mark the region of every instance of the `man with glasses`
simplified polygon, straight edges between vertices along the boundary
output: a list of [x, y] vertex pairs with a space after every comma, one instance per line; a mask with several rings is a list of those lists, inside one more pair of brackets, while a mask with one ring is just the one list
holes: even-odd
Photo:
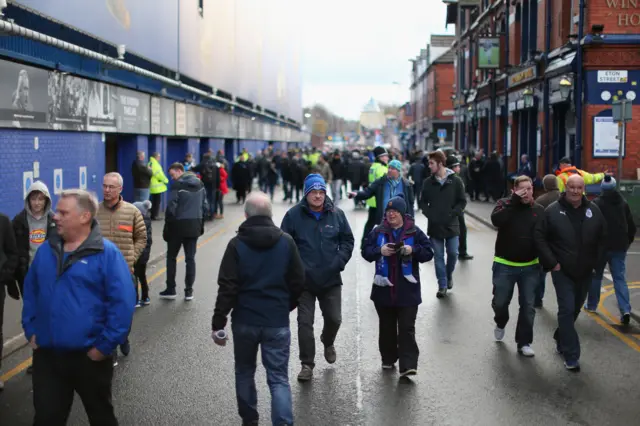
[[[105, 175], [103, 181], [103, 202], [99, 204], [97, 219], [103, 237], [111, 241], [119, 248], [128, 264], [132, 277], [132, 287], [136, 281], [133, 277], [134, 265], [146, 247], [147, 235], [143, 216], [135, 206], [123, 200], [121, 195], [123, 184], [123, 177], [118, 173], [113, 172]], [[123, 355], [127, 356], [131, 350], [128, 338], [120, 347]], [[114, 352], [114, 365], [117, 363]], [[136, 301], [136, 307], [141, 302]]]

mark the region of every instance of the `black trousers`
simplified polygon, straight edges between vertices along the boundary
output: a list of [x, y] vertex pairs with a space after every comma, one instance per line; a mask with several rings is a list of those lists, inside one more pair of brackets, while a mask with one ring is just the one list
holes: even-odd
[[160, 209], [161, 201], [162, 194], [151, 194], [150, 196], [150, 200], [152, 204], [152, 206], [150, 214], [152, 220], [157, 220]]
[[167, 243], [167, 251], [166, 266], [167, 270], [166, 279], [167, 289], [176, 289], [176, 279], [177, 257], [181, 247], [183, 247], [184, 251], [186, 268], [185, 283], [185, 290], [192, 289], [196, 275], [196, 269], [195, 258], [197, 247], [197, 238], [172, 238]]
[[3, 329], [4, 307], [6, 295], [6, 292], [4, 284], [0, 284], [0, 368], [2, 364], [3, 341], [4, 343], [3, 336]]
[[147, 277], [146, 273], [147, 265], [146, 263], [142, 263], [138, 261], [134, 265], [134, 274], [135, 278], [140, 285], [140, 289], [142, 293], [142, 297], [140, 297], [140, 292], [137, 284], [135, 279], [134, 284], [136, 289], [137, 301], [143, 300], [149, 297], [149, 289]]
[[377, 211], [377, 207], [375, 208], [369, 207], [368, 212], [368, 217], [364, 230], [361, 242], [361, 247], [363, 247], [365, 242], [368, 235], [371, 231], [378, 223], [376, 223]]
[[460, 232], [459, 239], [459, 255], [468, 255], [467, 246], [467, 229], [465, 220], [464, 213], [458, 217], [459, 221]]
[[375, 307], [379, 317], [379, 349], [382, 359], [382, 363], [391, 365], [398, 361], [400, 371], [404, 371], [408, 369], [417, 369], [419, 350], [415, 337], [415, 323], [419, 306], [405, 307], [384, 307], [376, 304]]
[[32, 375], [35, 415], [34, 426], [64, 426], [67, 422], [74, 398], [74, 392], [78, 393], [82, 401], [91, 426], [117, 426], [118, 422], [115, 415], [112, 399], [113, 362], [111, 356], [100, 362], [91, 361], [84, 350], [59, 352], [47, 349], [36, 349], [33, 356], [33, 371]]

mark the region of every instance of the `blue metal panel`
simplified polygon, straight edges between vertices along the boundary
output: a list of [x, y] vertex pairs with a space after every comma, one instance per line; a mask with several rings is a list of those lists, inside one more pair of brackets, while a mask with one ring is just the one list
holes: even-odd
[[167, 144], [166, 163], [165, 170], [172, 164], [175, 162], [182, 162], [186, 153], [187, 153], [189, 148], [187, 139], [175, 138], [167, 138]]
[[[640, 70], [628, 70], [628, 80], [624, 83], [598, 83], [597, 78], [598, 71], [585, 71], [585, 93], [586, 103], [592, 105], [609, 105], [613, 102], [613, 96], [617, 96], [621, 99], [626, 97], [627, 92], [632, 91], [637, 95], [640, 90]], [[611, 100], [605, 101], [602, 99], [602, 95], [607, 90], [612, 96]], [[638, 95], [633, 102], [635, 104], [639, 103]]]

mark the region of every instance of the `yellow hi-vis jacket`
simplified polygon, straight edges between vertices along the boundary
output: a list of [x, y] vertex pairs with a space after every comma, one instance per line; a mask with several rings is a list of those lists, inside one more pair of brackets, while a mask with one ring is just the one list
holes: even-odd
[[152, 170], [152, 175], [150, 183], [150, 194], [159, 194], [163, 193], [167, 191], [167, 185], [166, 185], [169, 181], [164, 173], [162, 167], [154, 157], [150, 157], [149, 166]]
[[[374, 162], [371, 166], [369, 170], [368, 178], [369, 184], [371, 184], [380, 178], [386, 175], [388, 171], [388, 166], [383, 164], [379, 162]], [[372, 208], [376, 208], [376, 197], [371, 197], [366, 201], [366, 205]]]
[[574, 166], [570, 166], [556, 171], [556, 175], [558, 186], [560, 192], [566, 192], [566, 183], [570, 176], [577, 174], [583, 177], [585, 185], [589, 185], [599, 183], [604, 179], [605, 173], [599, 173], [591, 174], [582, 170], [578, 169]]

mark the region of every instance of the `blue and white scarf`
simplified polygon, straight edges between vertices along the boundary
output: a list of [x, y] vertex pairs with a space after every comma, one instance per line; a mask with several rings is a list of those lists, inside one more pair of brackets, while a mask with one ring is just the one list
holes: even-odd
[[[373, 285], [384, 287], [394, 286], [389, 279], [389, 260], [391, 259], [395, 260], [392, 255], [391, 257], [382, 256], [376, 263], [376, 270]], [[404, 278], [409, 282], [416, 284], [418, 282], [412, 273], [412, 257], [401, 257], [401, 267]], [[377, 240], [378, 247], [382, 247], [389, 242], [387, 235], [379, 233]], [[404, 240], [405, 244], [413, 247], [414, 238], [411, 236]]]

